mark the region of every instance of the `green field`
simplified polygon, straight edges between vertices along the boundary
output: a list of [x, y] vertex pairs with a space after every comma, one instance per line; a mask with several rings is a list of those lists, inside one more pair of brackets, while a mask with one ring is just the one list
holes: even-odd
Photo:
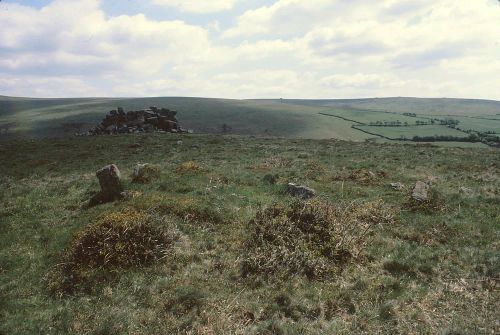
[[366, 126], [360, 125], [356, 127], [364, 130], [368, 132], [386, 137], [395, 140], [403, 138], [410, 139], [416, 136], [451, 136], [465, 138], [469, 135], [461, 131], [444, 126], [436, 125], [432, 125], [400, 127], [371, 126]]
[[469, 117], [452, 117], [460, 122], [457, 127], [464, 131], [470, 130], [480, 132], [492, 132], [500, 135], [500, 119], [496, 120], [491, 119], [487, 115], [485, 119], [481, 118]]
[[398, 121], [402, 123], [406, 122], [410, 125], [414, 125], [416, 121], [429, 121], [429, 118], [423, 117], [412, 117], [396, 113], [381, 112], [365, 110], [333, 109], [334, 110], [329, 110], [323, 113], [328, 115], [337, 116], [346, 119], [352, 120], [364, 124], [368, 124], [379, 121], [383, 123], [386, 122], [391, 122]]
[[[500, 157], [495, 149], [395, 145], [331, 140], [278, 139], [243, 136], [151, 134], [3, 141], [0, 145], [0, 334], [312, 334], [498, 334], [500, 255], [498, 242], [500, 238]], [[124, 200], [88, 208], [88, 199], [100, 188], [94, 171], [109, 163], [117, 163], [128, 195]], [[315, 188], [317, 199], [299, 203], [283, 192], [288, 181]], [[410, 201], [410, 191], [417, 180], [431, 184], [430, 201], [420, 204]], [[149, 183], [133, 183], [130, 176], [137, 162], [152, 163]], [[145, 262], [139, 255], [153, 253], [157, 245], [165, 249], [152, 261]], [[393, 190], [388, 183], [402, 182], [403, 190]]]
[[355, 109], [390, 112], [397, 113], [405, 113], [430, 114], [438, 116], [455, 115], [471, 116], [472, 115], [500, 115], [500, 102], [491, 100], [465, 99], [433, 98], [389, 97], [391, 98], [346, 99], [328, 100], [284, 100], [288, 103], [295, 103], [309, 105], [338, 107], [340, 108], [345, 107]]

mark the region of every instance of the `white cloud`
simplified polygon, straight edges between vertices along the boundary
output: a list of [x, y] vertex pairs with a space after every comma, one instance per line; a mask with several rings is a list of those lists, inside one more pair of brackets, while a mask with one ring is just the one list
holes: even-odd
[[222, 11], [231, 9], [235, 4], [238, 0], [152, 0], [152, 3], [156, 5], [165, 6], [175, 8], [185, 12], [202, 13], [210, 13]]
[[[54, 0], [41, 9], [2, 2], [0, 13], [0, 79], [0, 94], [48, 96], [124, 96], [176, 95], [239, 98], [267, 97], [320, 98], [411, 95], [500, 98], [498, 91], [500, 74], [500, 40], [498, 26], [500, 19], [500, 3], [492, 0], [396, 0], [367, 1], [361, 0], [279, 0], [269, 5], [251, 9], [234, 18], [234, 25], [228, 28], [228, 20], [222, 16], [195, 24], [190, 15], [188, 24], [180, 13], [174, 20], [154, 20], [144, 14], [128, 15], [111, 15], [103, 11], [100, 0]], [[230, 8], [236, 1], [179, 1], [167, 0], [162, 3], [186, 11], [206, 12]]]

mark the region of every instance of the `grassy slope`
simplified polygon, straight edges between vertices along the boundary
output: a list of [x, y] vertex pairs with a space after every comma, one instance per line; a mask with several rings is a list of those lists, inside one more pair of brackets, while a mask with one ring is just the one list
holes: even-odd
[[273, 102], [263, 102], [239, 100], [208, 99], [196, 98], [135, 98], [133, 99], [79, 99], [75, 100], [57, 99], [14, 99], [0, 100], [0, 130], [4, 127], [4, 137], [8, 134], [5, 128], [15, 135], [42, 136], [50, 136], [71, 135], [78, 131], [80, 127], [84, 129], [99, 123], [103, 116], [111, 109], [121, 106], [128, 110], [142, 109], [152, 105], [163, 106], [179, 111], [179, 120], [183, 127], [202, 133], [219, 133], [224, 123], [232, 128], [231, 132], [238, 134], [275, 136], [286, 137], [327, 138], [332, 137], [349, 140], [365, 140], [366, 135], [350, 128], [350, 122], [328, 118], [317, 114], [324, 107], [289, 105]]
[[[381, 334], [487, 334], [498, 333], [498, 314], [500, 298], [498, 289], [500, 214], [498, 210], [500, 163], [498, 151], [490, 149], [468, 149], [307, 140], [268, 139], [195, 135], [183, 136], [184, 145], [174, 145], [180, 136], [155, 134], [147, 136], [117, 136], [4, 142], [0, 144], [0, 327], [1, 334], [118, 334], [169, 334], [182, 333], [203, 334], [326, 334]], [[336, 203], [357, 203], [381, 199], [398, 210], [396, 224], [378, 226], [361, 260], [347, 265], [333, 280], [318, 283], [299, 276], [283, 281], [277, 280], [245, 281], [240, 276], [240, 262], [245, 253], [243, 244], [251, 227], [248, 223], [259, 206], [286, 199], [278, 186], [266, 185], [261, 179], [268, 173], [279, 174], [279, 183], [294, 181], [314, 187], [321, 198]], [[48, 293], [44, 279], [48, 271], [61, 261], [60, 256], [73, 233], [81, 230], [103, 213], [115, 212], [131, 207], [153, 210], [176, 226], [184, 237], [174, 254], [155, 265], [121, 272], [111, 281], [102, 281], [92, 292], [56, 299]], [[122, 171], [127, 189], [139, 192], [137, 198], [88, 209], [82, 205], [98, 187], [93, 171], [110, 162], [117, 163]], [[433, 213], [410, 212], [403, 207], [408, 197], [408, 188], [399, 192], [386, 187], [388, 183], [399, 181], [409, 186], [418, 180], [431, 180], [444, 199], [446, 211]], [[130, 176], [135, 162], [150, 162], [160, 166], [161, 176], [148, 185], [130, 184]], [[343, 177], [359, 167], [384, 172], [388, 175], [367, 185]], [[209, 207], [217, 220], [186, 221], [195, 210]], [[174, 172], [179, 163], [195, 160], [202, 170], [184, 175]], [[176, 216], [167, 209], [187, 202], [195, 205]], [[460, 194], [459, 187], [469, 187], [471, 195]]]
[[444, 126], [436, 125], [415, 126], [401, 127], [370, 126], [364, 126], [360, 125], [359, 128], [375, 134], [379, 134], [392, 139], [398, 139], [402, 136], [406, 136], [407, 138], [411, 138], [415, 136], [430, 136], [441, 135], [446, 136], [467, 137], [468, 135], [461, 131]]
[[463, 99], [435, 98], [420, 98], [397, 97], [393, 98], [348, 99], [342, 100], [284, 100], [288, 103], [294, 103], [321, 106], [326, 106], [347, 107], [356, 109], [402, 113], [408, 112], [420, 114], [443, 115], [472, 115], [476, 116], [485, 115], [498, 115], [500, 112], [500, 102], [491, 100]]

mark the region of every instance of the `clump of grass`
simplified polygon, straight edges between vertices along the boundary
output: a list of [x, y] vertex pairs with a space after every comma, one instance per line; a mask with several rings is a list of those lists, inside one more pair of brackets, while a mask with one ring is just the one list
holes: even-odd
[[172, 228], [168, 229], [160, 228], [159, 224], [160, 219], [151, 214], [130, 209], [125, 209], [120, 212], [114, 212], [103, 215], [80, 231], [75, 234], [63, 254], [63, 262], [49, 273], [47, 277], [50, 291], [58, 295], [70, 294], [77, 291], [89, 289], [94, 283], [112, 276], [117, 270], [149, 265], [165, 257], [178, 237], [176, 230]]
[[318, 181], [322, 175], [323, 176], [327, 171], [327, 167], [320, 162], [315, 160], [312, 161], [308, 162], [305, 167], [305, 177], [312, 180]]
[[276, 184], [279, 179], [279, 175], [277, 174], [266, 174], [263, 178], [263, 182], [267, 184], [273, 185]]
[[376, 173], [364, 168], [360, 169], [359, 169], [352, 171], [348, 178], [356, 182], [361, 184], [366, 185], [372, 184], [385, 177], [386, 175], [385, 171], [380, 171], [376, 172]]
[[190, 313], [194, 313], [197, 315], [199, 315], [204, 304], [206, 299], [205, 294], [202, 290], [192, 286], [181, 286], [175, 290], [172, 298], [168, 300], [165, 304], [165, 309], [170, 312], [177, 316], [183, 316]]
[[422, 212], [430, 214], [436, 212], [443, 212], [446, 208], [444, 200], [441, 194], [435, 189], [431, 188], [429, 191], [428, 198], [425, 200], [417, 200], [413, 198], [410, 193], [409, 198], [404, 205], [406, 209], [412, 212]]
[[281, 277], [289, 277], [297, 275], [304, 275], [310, 279], [322, 280], [331, 276], [348, 261], [358, 258], [364, 250], [370, 239], [371, 231], [375, 225], [395, 222], [393, 212], [384, 206], [382, 202], [353, 204], [346, 206], [336, 206], [321, 200], [313, 200], [308, 202], [296, 201], [286, 205], [275, 204], [258, 211], [255, 217], [249, 223], [251, 232], [246, 242], [244, 260], [242, 264], [242, 276], [261, 275], [265, 276], [274, 275]]
[[136, 183], [140, 183], [145, 184], [149, 183], [153, 180], [159, 178], [161, 171], [159, 167], [155, 165], [148, 164], [144, 164], [144, 166], [136, 171], [134, 171], [134, 173], [132, 181]]
[[193, 161], [187, 161], [180, 164], [176, 167], [175, 172], [178, 174], [188, 174], [195, 173], [201, 170], [201, 168], [197, 162]]
[[133, 206], [140, 210], [144, 210], [153, 209], [163, 214], [174, 215], [187, 222], [192, 223], [210, 223], [217, 224], [227, 222], [231, 217], [231, 212], [223, 205], [218, 202], [211, 200], [214, 198], [211, 198], [207, 201], [200, 197], [185, 195], [180, 197], [176, 197], [163, 194], [153, 194], [152, 196], [139, 198]]
[[172, 213], [188, 222], [199, 222], [222, 223], [226, 221], [223, 215], [214, 204], [209, 204], [192, 197], [185, 197], [173, 202], [164, 203], [161, 208], [171, 212]]

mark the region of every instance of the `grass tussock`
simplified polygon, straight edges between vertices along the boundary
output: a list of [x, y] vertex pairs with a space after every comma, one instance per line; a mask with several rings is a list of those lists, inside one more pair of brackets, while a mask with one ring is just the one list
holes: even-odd
[[305, 172], [304, 176], [308, 179], [318, 181], [326, 174], [328, 170], [326, 166], [320, 162], [315, 160], [308, 162], [305, 167]]
[[363, 185], [367, 185], [375, 183], [381, 179], [385, 178], [387, 174], [383, 171], [374, 172], [370, 170], [362, 168], [363, 169], [359, 169], [352, 171], [348, 178], [349, 179]]
[[48, 282], [50, 290], [58, 295], [70, 294], [74, 292], [91, 287], [95, 282], [110, 276], [116, 270], [149, 265], [165, 257], [173, 245], [178, 236], [176, 230], [171, 227], [167, 229], [160, 226], [160, 219], [151, 214], [130, 209], [126, 209], [120, 212], [114, 212], [103, 215], [83, 229], [75, 234], [63, 254], [63, 262], [54, 268], [48, 275]]
[[311, 279], [323, 280], [332, 275], [347, 262], [357, 258], [361, 255], [370, 239], [371, 233], [375, 225], [394, 222], [394, 212], [386, 207], [382, 202], [361, 203], [344, 206], [337, 206], [321, 200], [315, 200], [307, 202], [296, 201], [287, 206], [276, 204], [260, 210], [250, 222], [251, 233], [246, 242], [245, 248], [246, 252], [242, 266], [242, 276], [248, 276], [257, 275], [287, 277], [298, 275], [303, 275]]
[[148, 210], [153, 209], [165, 215], [173, 215], [181, 219], [186, 222], [193, 223], [207, 223], [218, 224], [228, 222], [231, 217], [230, 211], [222, 205], [210, 199], [206, 200], [200, 197], [185, 195], [178, 197], [162, 194], [153, 194], [152, 196], [139, 198], [134, 202], [133, 206], [139, 210]]
[[180, 164], [176, 167], [175, 172], [182, 175], [186, 174], [190, 174], [198, 172], [202, 169], [201, 168], [197, 162], [193, 161], [187, 161]]

